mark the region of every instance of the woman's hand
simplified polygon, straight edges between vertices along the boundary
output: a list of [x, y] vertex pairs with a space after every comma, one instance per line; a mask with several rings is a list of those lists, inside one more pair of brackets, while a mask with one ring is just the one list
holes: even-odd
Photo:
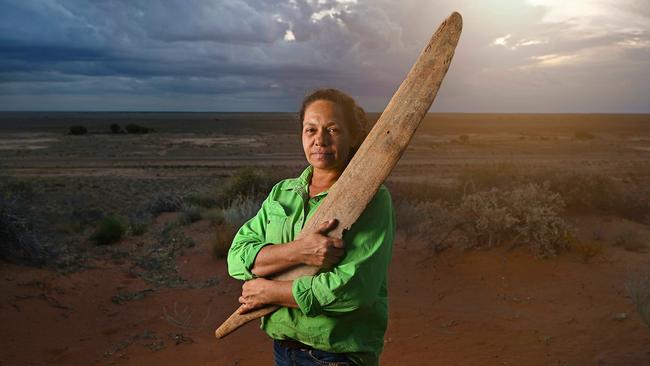
[[339, 262], [345, 254], [344, 243], [342, 239], [327, 236], [328, 233], [338, 225], [338, 220], [333, 219], [323, 223], [317, 232], [307, 235], [300, 239], [294, 241], [301, 262], [305, 264], [322, 268], [330, 268]]
[[288, 307], [298, 307], [292, 293], [292, 281], [279, 281], [269, 280], [262, 278], [258, 278], [245, 282], [242, 287], [242, 294], [239, 298], [239, 302], [243, 305], [237, 310], [239, 314], [244, 314], [259, 308], [263, 307], [268, 304], [273, 304]]
[[242, 293], [238, 300], [242, 304], [238, 310], [239, 314], [243, 314], [262, 307], [267, 304], [271, 303], [270, 300], [272, 281], [262, 278], [258, 278], [244, 282], [242, 289]]

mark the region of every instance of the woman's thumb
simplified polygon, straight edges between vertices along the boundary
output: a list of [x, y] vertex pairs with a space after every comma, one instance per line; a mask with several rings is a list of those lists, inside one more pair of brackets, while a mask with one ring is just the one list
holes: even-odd
[[330, 219], [330, 220], [323, 222], [320, 227], [318, 231], [320, 233], [324, 235], [325, 235], [330, 231], [336, 227], [337, 221], [336, 219]]

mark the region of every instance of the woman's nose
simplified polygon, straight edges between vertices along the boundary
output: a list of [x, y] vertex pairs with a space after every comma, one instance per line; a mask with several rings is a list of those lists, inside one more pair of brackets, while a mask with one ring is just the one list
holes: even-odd
[[319, 131], [318, 133], [317, 131], [315, 138], [315, 142], [317, 146], [326, 146], [328, 142], [327, 141], [327, 133], [326, 135], [325, 131]]

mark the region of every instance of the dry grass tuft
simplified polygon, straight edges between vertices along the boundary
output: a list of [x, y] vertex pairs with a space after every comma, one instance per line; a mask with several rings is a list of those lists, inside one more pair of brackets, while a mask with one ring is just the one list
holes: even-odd
[[650, 328], [650, 274], [646, 274], [646, 275], [628, 280], [625, 285], [627, 291], [644, 323]]
[[582, 243], [574, 243], [570, 245], [571, 249], [580, 256], [584, 263], [589, 263], [591, 259], [596, 257], [602, 255], [604, 251], [604, 245], [600, 243], [586, 243], [580, 242]]
[[221, 223], [214, 225], [215, 234], [212, 243], [212, 254], [215, 259], [221, 259], [226, 258], [231, 245], [232, 241], [236, 234], [238, 230], [238, 228], [231, 224], [227, 222], [221, 222]]

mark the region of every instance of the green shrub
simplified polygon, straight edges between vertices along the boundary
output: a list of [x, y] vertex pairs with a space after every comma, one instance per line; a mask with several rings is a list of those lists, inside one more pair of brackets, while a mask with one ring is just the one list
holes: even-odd
[[96, 230], [91, 237], [91, 239], [100, 245], [105, 245], [120, 241], [125, 235], [127, 227], [122, 217], [114, 215], [110, 215], [101, 220]]
[[88, 131], [86, 127], [82, 126], [72, 126], [69, 128], [68, 135], [83, 135], [87, 134]]

